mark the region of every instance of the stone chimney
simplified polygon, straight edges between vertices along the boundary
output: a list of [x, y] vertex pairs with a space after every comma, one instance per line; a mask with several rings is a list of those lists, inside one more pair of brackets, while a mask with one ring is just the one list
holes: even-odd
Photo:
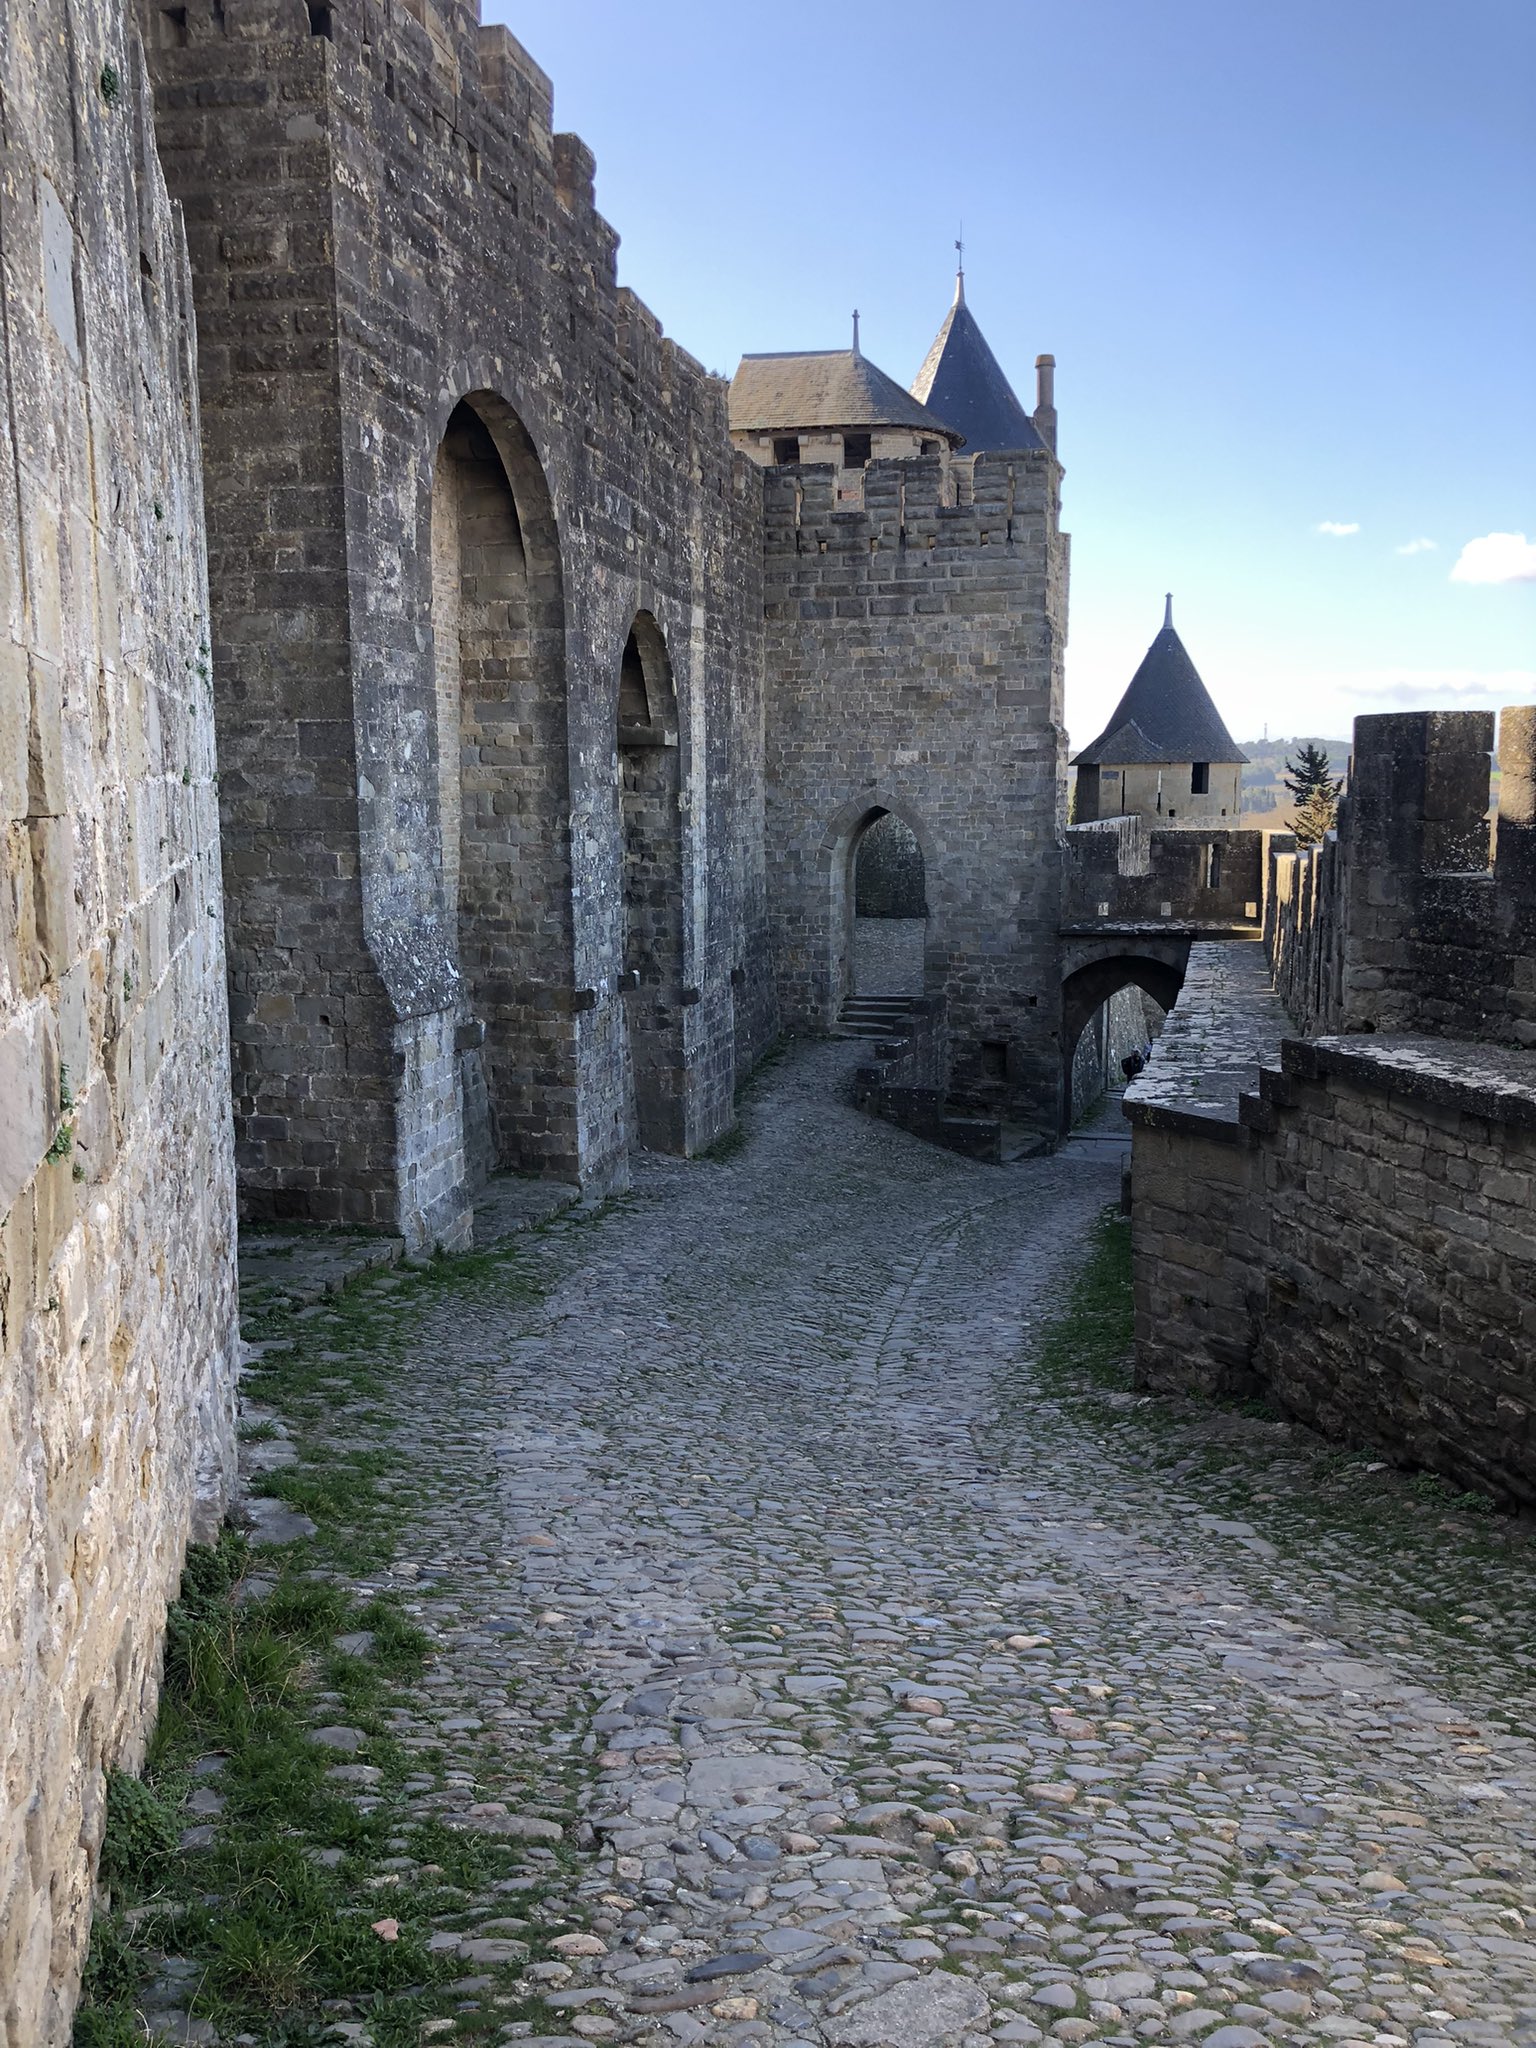
[[1055, 357], [1049, 354], [1042, 354], [1036, 359], [1037, 381], [1037, 403], [1033, 418], [1037, 430], [1049, 449], [1054, 453], [1057, 445], [1057, 414], [1054, 401], [1054, 383]]

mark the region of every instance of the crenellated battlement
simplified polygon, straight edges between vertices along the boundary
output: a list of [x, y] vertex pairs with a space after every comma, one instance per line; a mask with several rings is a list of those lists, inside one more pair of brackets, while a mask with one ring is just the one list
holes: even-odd
[[[595, 205], [596, 156], [580, 135], [555, 131], [553, 82], [506, 26], [482, 23], [471, 0], [285, 0], [137, 0], [156, 75], [162, 132], [174, 116], [198, 112], [199, 130], [213, 108], [238, 109], [247, 122], [264, 106], [273, 117], [263, 141], [263, 173], [238, 197], [254, 203], [265, 184], [325, 173], [336, 156], [352, 154], [357, 129], [389, 149], [395, 144], [437, 159], [431, 178], [461, 192], [460, 205], [505, 207], [510, 218], [502, 233], [542, 232], [549, 240], [549, 268], [591, 297], [590, 315], [611, 335], [621, 320], [661, 335], [660, 323], [616, 277], [617, 234]], [[718, 384], [686, 351], [675, 350], [677, 377]]]
[[1334, 833], [1318, 848], [1298, 849], [1282, 834], [1271, 840], [1268, 934], [1283, 996], [1306, 1031], [1420, 1031], [1536, 1047], [1536, 707], [1511, 707], [1499, 719], [1500, 792], [1496, 811], [1489, 802], [1495, 714], [1481, 711], [1384, 714], [1357, 719], [1349, 787]]
[[855, 553], [889, 547], [921, 551], [1017, 547], [1040, 543], [1059, 518], [1059, 467], [1045, 450], [978, 457], [933, 456], [873, 461], [855, 472], [829, 464], [787, 465], [764, 471], [767, 553]]

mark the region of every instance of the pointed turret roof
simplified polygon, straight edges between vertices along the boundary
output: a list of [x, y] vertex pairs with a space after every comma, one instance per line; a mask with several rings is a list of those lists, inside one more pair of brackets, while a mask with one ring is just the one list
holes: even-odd
[[1173, 625], [1169, 596], [1163, 629], [1157, 635], [1101, 735], [1076, 755], [1073, 766], [1192, 763], [1197, 761], [1243, 765], [1249, 758], [1233, 740]]
[[964, 435], [967, 454], [991, 450], [1043, 449], [1046, 444], [1010, 385], [965, 301], [963, 269], [957, 275], [954, 301], [910, 390], [913, 395]]
[[962, 434], [907, 392], [856, 348], [847, 350], [744, 355], [729, 389], [729, 425], [732, 431], [747, 432], [904, 427], [957, 443]]

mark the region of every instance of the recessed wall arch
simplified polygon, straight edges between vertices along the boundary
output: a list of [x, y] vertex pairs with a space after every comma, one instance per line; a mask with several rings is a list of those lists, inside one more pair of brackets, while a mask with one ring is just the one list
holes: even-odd
[[678, 700], [673, 668], [662, 629], [652, 613], [642, 609], [632, 619], [619, 660], [616, 724], [616, 791], [622, 871], [622, 987], [629, 1047], [636, 1137], [648, 1149], [676, 1153], [686, 1151], [682, 790]]
[[493, 390], [476, 388], [449, 409], [433, 459], [430, 522], [432, 652], [434, 672], [439, 866], [445, 925], [463, 983], [457, 1049], [467, 1171], [472, 1181], [501, 1166], [570, 1176], [579, 1165], [575, 1096], [565, 593], [558, 531], [550, 491], [531, 436], [516, 410]]

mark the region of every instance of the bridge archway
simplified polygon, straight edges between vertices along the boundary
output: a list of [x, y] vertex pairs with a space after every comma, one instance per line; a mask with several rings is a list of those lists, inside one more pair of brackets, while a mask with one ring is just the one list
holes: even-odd
[[1187, 941], [1182, 947], [1159, 948], [1171, 957], [1159, 957], [1151, 952], [1110, 952], [1084, 962], [1068, 973], [1063, 983], [1061, 1044], [1063, 1064], [1061, 1127], [1064, 1132], [1071, 1127], [1073, 1063], [1081, 1034], [1100, 1006], [1129, 985], [1138, 987], [1165, 1011], [1171, 1009], [1182, 986], [1188, 951]]

